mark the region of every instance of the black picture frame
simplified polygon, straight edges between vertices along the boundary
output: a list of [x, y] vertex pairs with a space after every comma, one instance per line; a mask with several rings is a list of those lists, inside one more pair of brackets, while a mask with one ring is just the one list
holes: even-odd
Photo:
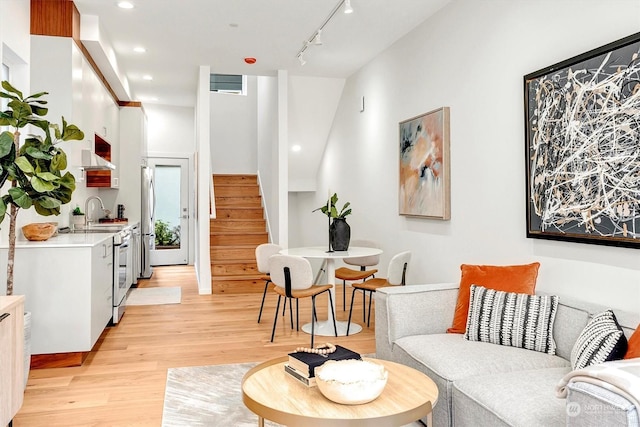
[[524, 88], [527, 238], [535, 238], [640, 248], [640, 32], [524, 76]]

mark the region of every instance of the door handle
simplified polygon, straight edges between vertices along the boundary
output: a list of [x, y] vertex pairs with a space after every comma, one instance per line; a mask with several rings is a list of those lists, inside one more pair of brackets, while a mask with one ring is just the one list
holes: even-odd
[[1, 322], [6, 318], [10, 316], [10, 313], [4, 313], [0, 315], [0, 322]]

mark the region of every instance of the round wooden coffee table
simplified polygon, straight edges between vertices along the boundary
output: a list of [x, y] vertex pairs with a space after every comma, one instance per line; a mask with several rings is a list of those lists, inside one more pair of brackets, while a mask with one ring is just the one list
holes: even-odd
[[258, 415], [258, 426], [264, 427], [264, 418], [291, 427], [388, 426], [400, 426], [413, 422], [426, 416], [430, 418], [432, 409], [438, 398], [438, 390], [436, 385], [429, 377], [410, 367], [389, 361], [377, 359], [366, 359], [385, 366], [388, 371], [388, 382], [382, 394], [374, 401], [359, 405], [345, 405], [334, 403], [323, 396], [317, 387], [307, 387], [285, 373], [284, 366], [288, 358], [282, 357], [265, 362], [251, 369], [245, 374], [242, 384], [243, 402], [250, 410]]

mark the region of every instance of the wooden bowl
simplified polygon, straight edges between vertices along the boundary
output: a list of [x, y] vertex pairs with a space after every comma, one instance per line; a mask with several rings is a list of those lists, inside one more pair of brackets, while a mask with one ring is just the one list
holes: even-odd
[[22, 232], [26, 239], [32, 241], [45, 241], [52, 237], [57, 230], [57, 227], [55, 223], [32, 223], [26, 225], [22, 227]]
[[342, 360], [338, 361], [328, 361], [315, 369], [316, 383], [321, 393], [330, 400], [340, 404], [355, 405], [367, 403], [376, 399], [381, 394], [387, 383], [388, 373], [382, 365], [367, 361], [359, 360]]

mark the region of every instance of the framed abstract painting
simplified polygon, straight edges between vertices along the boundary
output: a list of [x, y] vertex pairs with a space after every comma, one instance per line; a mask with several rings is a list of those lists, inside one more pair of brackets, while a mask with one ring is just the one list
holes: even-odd
[[423, 217], [445, 220], [450, 220], [450, 132], [449, 107], [443, 107], [399, 123], [400, 160], [399, 171], [399, 211], [400, 215]]
[[640, 32], [530, 74], [524, 76], [527, 237], [640, 248]]

